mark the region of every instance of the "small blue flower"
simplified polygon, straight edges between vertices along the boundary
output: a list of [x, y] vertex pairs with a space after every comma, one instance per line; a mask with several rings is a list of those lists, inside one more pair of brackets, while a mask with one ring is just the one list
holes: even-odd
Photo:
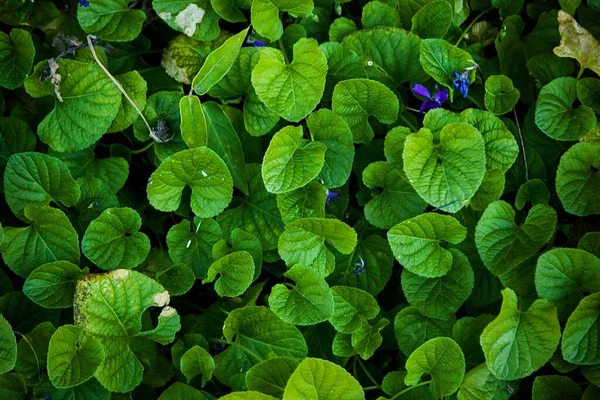
[[79, 0], [79, 4], [83, 7], [89, 7], [90, 4], [88, 0]]
[[468, 93], [470, 85], [470, 81], [468, 76], [471, 69], [467, 69], [461, 73], [454, 72], [454, 76], [453, 83], [454, 87], [462, 94], [463, 98], [467, 98]]
[[263, 47], [265, 46], [265, 42], [260, 40], [256, 40], [253, 42], [253, 46], [258, 47]]
[[329, 208], [331, 199], [334, 199], [341, 198], [341, 194], [338, 193], [333, 191], [327, 190], [326, 195], [326, 207]]
[[415, 84], [412, 88], [413, 93], [418, 96], [426, 99], [421, 105], [419, 111], [422, 113], [429, 111], [429, 110], [442, 107], [442, 103], [447, 102], [449, 95], [447, 89], [436, 86], [436, 91], [432, 96], [428, 88], [423, 85], [419, 84]]
[[365, 272], [366, 264], [366, 263], [362, 258], [358, 258], [360, 259], [356, 262], [355, 267], [353, 273], [356, 276], [358, 276]]

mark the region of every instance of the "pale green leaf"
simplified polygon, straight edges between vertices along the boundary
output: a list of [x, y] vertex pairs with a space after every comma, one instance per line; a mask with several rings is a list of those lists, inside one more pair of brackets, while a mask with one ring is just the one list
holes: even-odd
[[540, 204], [532, 207], [523, 223], [519, 227], [515, 222], [515, 212], [509, 204], [501, 200], [493, 202], [489, 205], [478, 222], [475, 232], [475, 240], [479, 254], [486, 267], [497, 276], [502, 275], [536, 254], [541, 247], [548, 242], [553, 235], [557, 220], [556, 213], [550, 206]]
[[268, 300], [269, 306], [274, 313], [285, 322], [291, 323], [297, 325], [312, 325], [327, 320], [332, 317], [333, 313], [334, 305], [332, 294], [329, 287], [320, 273], [312, 268], [301, 265], [296, 265], [286, 272], [284, 276], [296, 283], [290, 291], [285, 284], [274, 285]]
[[520, 306], [518, 297], [510, 288], [502, 290], [503, 300], [502, 307], [498, 316], [484, 329], [480, 340], [489, 370], [499, 379], [506, 380], [513, 380], [522, 378], [530, 375], [549, 361], [557, 347], [560, 339], [560, 327], [556, 313], [556, 308], [546, 300], [535, 300], [529, 309], [525, 310]]
[[452, 268], [453, 260], [453, 254], [446, 249], [440, 246], [442, 241], [457, 244], [461, 242], [466, 238], [467, 230], [454, 218], [450, 216], [432, 213], [425, 213], [396, 225], [388, 233], [388, 241], [396, 258], [407, 270], [418, 275], [431, 278], [443, 276]]
[[440, 337], [431, 339], [423, 344], [412, 353], [406, 362], [406, 366], [407, 374], [405, 378], [405, 383], [409, 386], [415, 385], [419, 383], [423, 375], [427, 374], [431, 376], [430, 391], [436, 399], [440, 399], [457, 391], [465, 373], [465, 360], [461, 349], [456, 342], [449, 338]]
[[233, 182], [226, 165], [213, 150], [203, 147], [181, 151], [165, 159], [150, 178], [147, 189], [150, 204], [157, 209], [163, 211], [175, 211], [180, 205], [183, 189], [188, 185], [191, 189], [191, 207], [196, 216], [203, 218], [209, 218], [219, 214], [225, 209], [231, 200], [233, 189]]
[[283, 193], [277, 195], [277, 206], [285, 223], [289, 223], [301, 218], [325, 218], [325, 207], [327, 195], [327, 189], [322, 185], [315, 181], [311, 181], [305, 186], [289, 192]]
[[439, 134], [439, 144], [430, 131], [424, 128], [417, 133], [407, 137], [403, 151], [404, 169], [409, 181], [419, 195], [431, 205], [444, 211], [453, 213], [461, 209], [473, 196], [481, 184], [485, 174], [486, 157], [483, 138], [480, 132], [470, 125], [458, 123], [452, 123], [445, 126]]
[[457, 396], [458, 400], [506, 400], [511, 396], [511, 392], [508, 389], [507, 384], [503, 381], [497, 379], [490, 372], [485, 364], [481, 364], [467, 372], [462, 383], [461, 384]]
[[355, 231], [342, 221], [334, 219], [304, 218], [295, 221], [287, 225], [284, 232], [279, 239], [278, 250], [280, 255], [289, 267], [298, 264], [309, 265], [323, 277], [329, 275], [335, 268], [334, 254], [328, 249], [327, 244], [343, 254], [350, 254], [357, 245], [357, 236]]
[[283, 396], [284, 389], [290, 377], [299, 364], [299, 361], [291, 358], [279, 357], [266, 360], [252, 367], [246, 374], [246, 384], [249, 390], [256, 391], [279, 398]]
[[520, 94], [519, 90], [514, 87], [511, 79], [504, 75], [495, 75], [488, 77], [485, 83], [485, 108], [496, 115], [500, 115], [505, 114], [512, 110], [519, 98]]
[[200, 346], [196, 345], [185, 352], [182, 356], [180, 362], [180, 367], [182, 372], [185, 376], [189, 383], [195, 376], [200, 375], [202, 376], [202, 387], [212, 378], [212, 373], [215, 366], [213, 358], [205, 349]]
[[173, 29], [199, 41], [210, 41], [214, 40], [219, 36], [220, 30], [218, 22], [220, 17], [213, 9], [209, 0], [152, 0], [152, 6], [158, 16]]
[[215, 261], [208, 270], [207, 276], [202, 283], [213, 282], [219, 273], [220, 276], [215, 283], [215, 291], [222, 297], [236, 297], [242, 295], [249, 287], [253, 280], [255, 268], [254, 262], [252, 256], [247, 251], [238, 251], [229, 254]]
[[[306, 117], [318, 104], [324, 91], [327, 68], [327, 60], [324, 54], [319, 50], [317, 42], [313, 39], [300, 39], [293, 47], [293, 62], [287, 63], [281, 53], [263, 53], [252, 73], [252, 83], [260, 100], [269, 108], [288, 121], [297, 122]], [[255, 3], [269, 0], [254, 0]]]
[[264, 157], [262, 168], [262, 177], [267, 190], [272, 193], [285, 193], [304, 186], [319, 174], [324, 165], [327, 148], [323, 143], [309, 141], [302, 138], [303, 130], [301, 126], [296, 127], [288, 126], [276, 133], [271, 140]]
[[552, 50], [557, 56], [562, 57], [574, 58], [578, 61], [582, 68], [588, 68], [600, 75], [600, 42], [586, 29], [579, 25], [572, 15], [560, 10], [558, 14], [559, 30], [561, 38], [560, 45]]
[[36, 303], [46, 308], [68, 308], [72, 307], [76, 281], [87, 272], [87, 268], [83, 272], [80, 268], [68, 261], [56, 261], [44, 264], [34, 270], [27, 278], [23, 287], [23, 293]]
[[181, 97], [179, 105], [180, 108], [181, 122], [180, 128], [182, 137], [189, 148], [206, 146], [208, 142], [208, 128], [204, 112], [200, 100], [197, 96], [190, 95]]
[[595, 365], [600, 363], [600, 350], [598, 347], [598, 340], [600, 333], [600, 293], [595, 293], [583, 298], [568, 319], [564, 330], [561, 344], [561, 348], [564, 359], [569, 362], [580, 365]]
[[314, 6], [312, 0], [253, 0], [251, 8], [251, 22], [254, 28], [260, 35], [265, 37], [271, 41], [276, 41], [283, 35], [283, 26], [278, 13], [284, 11], [295, 17], [301, 17], [308, 16], [312, 13]]
[[577, 143], [572, 147], [561, 157], [556, 176], [556, 190], [563, 206], [567, 212], [575, 215], [582, 216], [600, 213], [600, 204], [597, 200], [597, 195], [600, 188], [600, 175], [597, 170], [600, 169], [600, 145], [589, 143]]
[[362, 359], [367, 360], [372, 357], [376, 350], [382, 345], [383, 337], [380, 332], [382, 330], [389, 324], [389, 320], [382, 318], [374, 324], [365, 324], [356, 331], [351, 334], [351, 345], [356, 352]]
[[[136, 105], [139, 110], [144, 110], [146, 103], [147, 83], [141, 76], [138, 71], [129, 71], [115, 77]], [[122, 97], [121, 104], [117, 114], [107, 132], [112, 133], [122, 131], [129, 127], [135, 122], [139, 115], [137, 111], [124, 95]]]
[[64, 389], [80, 385], [92, 377], [98, 367], [104, 359], [105, 353], [101, 344], [92, 335], [85, 335], [81, 327], [70, 325], [63, 325], [56, 330], [50, 340], [48, 351], [48, 371], [49, 379], [56, 388]]
[[399, 28], [401, 27], [400, 18], [395, 8], [390, 4], [378, 1], [369, 1], [364, 7], [362, 11], [361, 23], [364, 29], [380, 26], [385, 26]]
[[[449, 89], [451, 99], [453, 98], [454, 88], [453, 81], [455, 72], [461, 72], [467, 69], [471, 69], [475, 64], [470, 54], [442, 39], [425, 39], [421, 41], [419, 53], [420, 62], [425, 72], [443, 86]], [[475, 70], [473, 69], [469, 74], [468, 78], [471, 83], [475, 80]]]
[[77, 13], [77, 18], [80, 25], [85, 32], [107, 41], [116, 42], [127, 42], [136, 38], [140, 33], [142, 29], [142, 25], [146, 19], [145, 11], [134, 9], [128, 6], [129, 0], [95, 0], [86, 7], [78, 6]]
[[338, 365], [328, 361], [316, 358], [305, 358], [292, 374], [284, 390], [283, 399], [288, 400], [302, 399], [309, 400], [327, 399], [364, 400], [365, 396], [362, 388], [357, 380], [344, 369]]
[[369, 123], [369, 117], [375, 117], [382, 123], [387, 124], [391, 124], [396, 121], [399, 110], [399, 101], [395, 94], [383, 84], [369, 79], [350, 79], [339, 82], [336, 86], [333, 92], [332, 105], [333, 111], [340, 116], [351, 127], [354, 142], [368, 144], [373, 139], [374, 135], [373, 129]]
[[248, 33], [248, 28], [234, 35], [229, 38], [219, 47], [209, 54], [198, 73], [194, 78], [192, 84], [193, 89], [197, 94], [202, 95], [206, 93], [225, 76], [232, 66]]
[[368, 321], [376, 317], [379, 313], [379, 305], [372, 295], [360, 289], [348, 286], [335, 286], [331, 288], [334, 304], [333, 313], [329, 320], [330, 322], [337, 331], [343, 333], [352, 333], [364, 326], [368, 324]]
[[142, 222], [141, 217], [134, 209], [125, 208], [111, 208], [104, 210], [99, 217], [90, 223], [82, 239], [82, 253], [101, 269], [109, 270], [120, 269], [133, 269], [145, 260], [150, 250], [150, 241], [146, 234], [139, 232]]

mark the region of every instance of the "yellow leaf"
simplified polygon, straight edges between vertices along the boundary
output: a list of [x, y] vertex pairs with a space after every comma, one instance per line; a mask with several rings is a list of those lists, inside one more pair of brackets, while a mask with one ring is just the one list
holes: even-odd
[[600, 42], [587, 30], [579, 25], [571, 15], [561, 10], [558, 14], [559, 30], [561, 38], [560, 45], [553, 50], [557, 56], [562, 57], [575, 58], [580, 64], [582, 69], [589, 68], [600, 76]]

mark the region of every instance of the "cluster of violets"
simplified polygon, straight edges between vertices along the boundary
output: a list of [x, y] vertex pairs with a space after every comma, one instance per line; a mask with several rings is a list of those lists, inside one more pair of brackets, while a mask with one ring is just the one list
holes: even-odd
[[[439, 87], [437, 84], [433, 96], [428, 88], [421, 84], [416, 84], [411, 88], [414, 94], [425, 99], [418, 110], [422, 113], [424, 113], [432, 109], [443, 107], [442, 104], [448, 100], [449, 96], [448, 89]], [[453, 85], [455, 89], [459, 91], [464, 98], [466, 98], [468, 94], [470, 83], [468, 75], [472, 68], [469, 68], [461, 73], [455, 72], [454, 73]]]

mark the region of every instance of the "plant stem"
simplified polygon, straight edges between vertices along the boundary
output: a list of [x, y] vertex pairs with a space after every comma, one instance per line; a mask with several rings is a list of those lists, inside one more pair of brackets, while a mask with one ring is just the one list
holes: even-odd
[[580, 65], [580, 69], [576, 78], [578, 80], [580, 79], [585, 69], [583, 65]]
[[155, 145], [156, 142], [153, 141], [151, 142], [142, 148], [136, 150], [132, 150], [131, 153], [132, 154], [138, 154], [142, 153], [146, 151]]
[[407, 119], [401, 114], [399, 114], [400, 119], [411, 129], [411, 131], [415, 132], [418, 130], [416, 126], [415, 126]]
[[121, 85], [108, 70], [102, 63], [99, 59], [97, 55], [91, 40], [92, 35], [88, 35], [87, 38], [88, 45], [93, 56], [95, 60], [99, 66], [103, 71], [111, 80], [123, 95], [134, 108], [145, 124], [150, 134], [152, 131], [152, 129], [142, 113], [138, 107]]
[[515, 120], [518, 130], [520, 140], [523, 153], [525, 169], [525, 175], [526, 181], [529, 181], [528, 165], [525, 147], [524, 146], [524, 142], [520, 125], [516, 112], [515, 108], [513, 108], [513, 112]]
[[420, 111], [416, 109], [409, 107], [405, 107], [407, 106], [403, 107], [407, 110], [417, 113], [421, 114], [420, 113]]
[[38, 377], [39, 377], [39, 381], [41, 382], [40, 364], [39, 361], [37, 354], [34, 348], [25, 335], [17, 331], [14, 331], [14, 333], [20, 335], [25, 342], [27, 343], [34, 355], [34, 357], [36, 361]]
[[373, 383], [376, 388], [381, 389], [381, 387], [373, 377], [368, 371], [361, 359], [360, 360], [359, 356], [355, 356], [355, 357], [359, 364], [361, 368], [369, 380]]
[[466, 28], [461, 35], [455, 44], [455, 46], [458, 46], [472, 27], [487, 11], [486, 9], [485, 11], [483, 11], [474, 18], [471, 22]]
[[425, 381], [415, 385], [411, 386], [399, 392], [393, 396], [390, 400], [393, 400], [406, 393], [418, 387], [420, 387], [428, 384], [432, 382], [430, 381]]
[[376, 390], [381, 390], [381, 389], [375, 386], [367, 386], [369, 387], [364, 387], [363, 390], [364, 392]]
[[282, 38], [281, 37], [278, 41], [278, 44], [280, 49], [283, 54], [286, 64], [287, 65], [291, 64], [290, 63], [288, 59], [287, 54], [285, 48], [283, 44]]

